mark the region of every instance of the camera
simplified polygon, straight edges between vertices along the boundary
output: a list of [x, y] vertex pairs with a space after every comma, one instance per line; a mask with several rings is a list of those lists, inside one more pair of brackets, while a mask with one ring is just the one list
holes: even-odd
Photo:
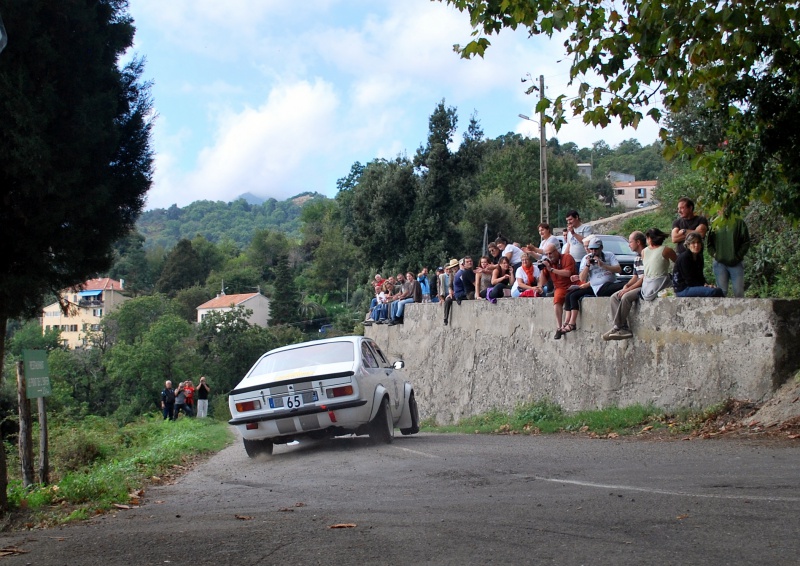
[[597, 259], [595, 256], [591, 256], [588, 261], [589, 264], [596, 265], [597, 263]]
[[546, 265], [545, 261], [538, 261], [536, 265], [539, 270], [547, 268], [547, 263]]

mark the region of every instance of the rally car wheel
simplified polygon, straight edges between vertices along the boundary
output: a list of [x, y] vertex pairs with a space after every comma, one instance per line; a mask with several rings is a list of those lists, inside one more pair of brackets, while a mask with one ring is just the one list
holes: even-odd
[[401, 435], [408, 435], [415, 434], [419, 432], [419, 420], [418, 409], [414, 394], [411, 393], [408, 404], [411, 417], [411, 424], [410, 428], [400, 429]]
[[271, 455], [273, 452], [273, 441], [268, 439], [262, 440], [253, 440], [243, 439], [243, 443], [247, 454], [250, 458], [255, 458], [261, 455]]
[[389, 444], [393, 441], [394, 431], [394, 427], [389, 404], [388, 398], [384, 397], [382, 401], [377, 415], [370, 424], [369, 433], [369, 437], [373, 443]]

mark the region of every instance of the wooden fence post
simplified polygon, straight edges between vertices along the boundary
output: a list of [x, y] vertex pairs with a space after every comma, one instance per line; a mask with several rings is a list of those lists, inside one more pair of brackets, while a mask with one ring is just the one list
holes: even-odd
[[38, 472], [39, 482], [43, 485], [49, 485], [49, 460], [48, 437], [48, 431], [46, 409], [45, 397], [38, 397], [37, 402], [39, 417], [40, 430], [39, 441], [39, 465]]
[[22, 479], [24, 487], [28, 487], [34, 484], [31, 414], [31, 406], [30, 402], [27, 398], [27, 390], [24, 372], [24, 363], [20, 361], [16, 363], [18, 390], [19, 420], [19, 449]]

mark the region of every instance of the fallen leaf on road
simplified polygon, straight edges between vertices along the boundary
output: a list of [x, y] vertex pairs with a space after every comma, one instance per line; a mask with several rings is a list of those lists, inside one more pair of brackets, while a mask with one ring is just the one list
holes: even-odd
[[0, 557], [8, 556], [27, 553], [28, 551], [15, 547], [10, 546], [8, 547], [0, 548]]
[[235, 518], [241, 520], [251, 520], [254, 518], [251, 516], [235, 515]]
[[689, 516], [688, 514], [684, 514], [676, 517], [677, 520], [682, 520], [688, 518]]
[[295, 507], [303, 507], [307, 505], [303, 502], [297, 502], [295, 505]]
[[653, 429], [653, 426], [651, 425], [643, 428], [642, 431], [643, 432], [649, 431]]
[[613, 439], [620, 437], [618, 433], [609, 433], [606, 438]]
[[113, 504], [113, 508], [114, 507], [118, 509], [124, 509], [122, 510], [132, 509], [133, 507], [129, 505], [119, 504]]
[[284, 507], [285, 508], [281, 508], [277, 511], [282, 512], [294, 512], [294, 508]]
[[351, 523], [338, 523], [340, 524], [335, 524], [328, 527], [328, 528], [333, 529], [340, 529], [353, 528], [357, 527], [357, 524]]
[[794, 434], [792, 435], [788, 435], [788, 438], [791, 439], [795, 439], [800, 438], [800, 434]]

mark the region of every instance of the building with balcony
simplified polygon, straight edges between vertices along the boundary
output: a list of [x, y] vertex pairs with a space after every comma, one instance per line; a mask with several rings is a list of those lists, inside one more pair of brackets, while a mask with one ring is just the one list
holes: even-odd
[[60, 337], [66, 347], [72, 349], [89, 347], [88, 333], [99, 330], [102, 317], [118, 308], [125, 301], [130, 299], [123, 294], [123, 282], [107, 278], [89, 279], [79, 286], [61, 291], [60, 300], [47, 306], [43, 310], [41, 321], [43, 333], [52, 329], [60, 329]]
[[614, 196], [617, 203], [630, 209], [636, 208], [641, 204], [653, 201], [654, 197], [654, 192], [659, 182], [655, 180], [649, 181], [619, 181], [613, 183]]
[[227, 294], [221, 294], [197, 307], [197, 323], [202, 322], [203, 318], [211, 312], [227, 312], [232, 310], [236, 307], [243, 307], [252, 311], [252, 314], [247, 319], [250, 324], [266, 327], [268, 326], [270, 307], [269, 308], [270, 300], [259, 292], [254, 293], [238, 294], [225, 295]]

